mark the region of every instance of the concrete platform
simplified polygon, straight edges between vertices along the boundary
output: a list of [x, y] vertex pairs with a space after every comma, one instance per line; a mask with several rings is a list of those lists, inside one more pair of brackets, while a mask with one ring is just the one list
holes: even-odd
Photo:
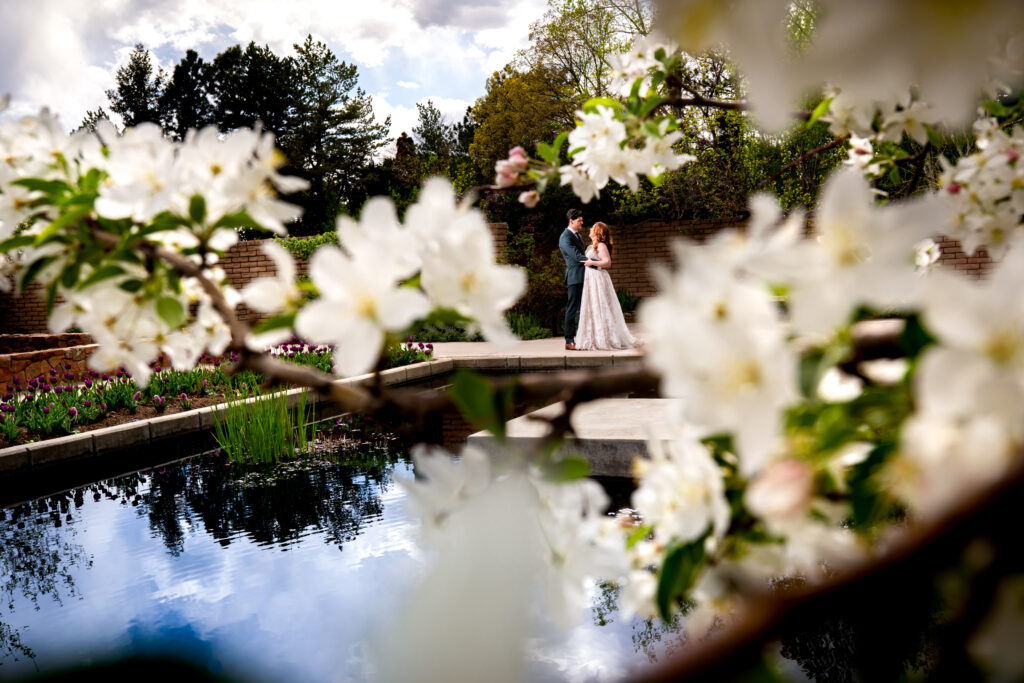
[[[631, 477], [633, 458], [648, 457], [647, 438], [667, 439], [673, 436], [667, 418], [669, 411], [679, 403], [679, 399], [603, 399], [581, 405], [574, 411], [571, 422], [578, 438], [565, 446], [564, 452], [585, 457], [590, 465], [590, 474], [596, 476]], [[530, 448], [547, 432], [547, 423], [530, 417], [553, 417], [563, 411], [563, 404], [558, 403], [517, 418], [507, 423], [507, 431], [511, 445], [522, 448]], [[493, 436], [486, 432], [476, 432], [469, 437], [468, 443], [486, 449], [495, 448]]]

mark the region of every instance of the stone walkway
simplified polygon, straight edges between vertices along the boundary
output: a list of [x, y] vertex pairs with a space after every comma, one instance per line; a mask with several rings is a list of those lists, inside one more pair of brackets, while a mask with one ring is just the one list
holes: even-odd
[[[527, 341], [519, 341], [510, 346], [500, 346], [487, 342], [456, 342], [434, 343], [434, 359], [453, 359], [475, 357], [505, 357], [538, 358], [563, 357], [582, 358], [621, 357], [625, 358], [642, 356], [642, 348], [619, 351], [567, 351], [564, 347], [564, 338], [558, 337]], [[634, 323], [628, 325], [631, 333], [643, 341], [644, 336], [638, 325]]]

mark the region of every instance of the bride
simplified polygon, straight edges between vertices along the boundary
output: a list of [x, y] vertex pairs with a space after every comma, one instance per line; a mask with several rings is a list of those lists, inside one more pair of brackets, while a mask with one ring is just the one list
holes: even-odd
[[591, 246], [586, 251], [587, 260], [581, 262], [587, 266], [584, 278], [578, 329], [576, 336], [576, 349], [581, 350], [596, 350], [625, 349], [637, 346], [639, 341], [630, 334], [625, 322], [622, 311], [607, 269], [611, 267], [611, 251], [612, 243], [609, 226], [601, 222], [595, 222], [590, 231]]

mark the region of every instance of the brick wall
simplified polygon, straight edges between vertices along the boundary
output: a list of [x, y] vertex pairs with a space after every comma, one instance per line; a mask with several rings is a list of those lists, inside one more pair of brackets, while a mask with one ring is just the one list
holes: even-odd
[[635, 296], [646, 297], [653, 295], [656, 291], [650, 272], [651, 265], [656, 263], [671, 264], [673, 259], [671, 245], [672, 240], [682, 236], [699, 243], [726, 227], [742, 224], [742, 219], [717, 219], [711, 220], [677, 221], [673, 222], [649, 221], [639, 224], [612, 228], [613, 251], [612, 256], [612, 266], [609, 272], [616, 289], [624, 288]]
[[[643, 297], [651, 296], [655, 291], [650, 275], [650, 265], [654, 263], [671, 263], [672, 255], [670, 241], [680, 235], [701, 242], [725, 227], [737, 224], [736, 218], [674, 222], [652, 221], [613, 228], [614, 250], [610, 274], [616, 287], [628, 289], [632, 294]], [[47, 333], [45, 306], [40, 288], [32, 285], [19, 299], [0, 291], [0, 333]], [[240, 289], [257, 277], [274, 275], [273, 263], [260, 250], [261, 239], [237, 243], [220, 262], [232, 285]], [[957, 240], [942, 237], [939, 241], [942, 251], [940, 263], [979, 279], [987, 276], [994, 263], [983, 249], [971, 257], [965, 254]], [[497, 255], [501, 256], [507, 243], [507, 224], [490, 224]], [[239, 310], [240, 318], [251, 322], [259, 316], [242, 305]], [[303, 260], [297, 260], [298, 273], [306, 273], [309, 265]]]
[[986, 278], [995, 264], [985, 248], [978, 249], [973, 255], [969, 256], [965, 253], [959, 241], [953, 238], [943, 237], [935, 240], [940, 245], [941, 253], [939, 261], [940, 265], [952, 268], [976, 279], [982, 279]]

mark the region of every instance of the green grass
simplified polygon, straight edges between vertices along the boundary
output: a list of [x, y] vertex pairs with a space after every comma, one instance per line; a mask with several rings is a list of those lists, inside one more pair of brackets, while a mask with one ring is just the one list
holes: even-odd
[[307, 406], [307, 392], [296, 393], [295, 406], [288, 408], [289, 396], [284, 392], [267, 396], [255, 394], [248, 400], [241, 398], [229, 401], [219, 410], [214, 412], [214, 436], [218, 444], [235, 461], [247, 463], [266, 463], [294, 457], [310, 450], [315, 440], [316, 431], [313, 406]]

